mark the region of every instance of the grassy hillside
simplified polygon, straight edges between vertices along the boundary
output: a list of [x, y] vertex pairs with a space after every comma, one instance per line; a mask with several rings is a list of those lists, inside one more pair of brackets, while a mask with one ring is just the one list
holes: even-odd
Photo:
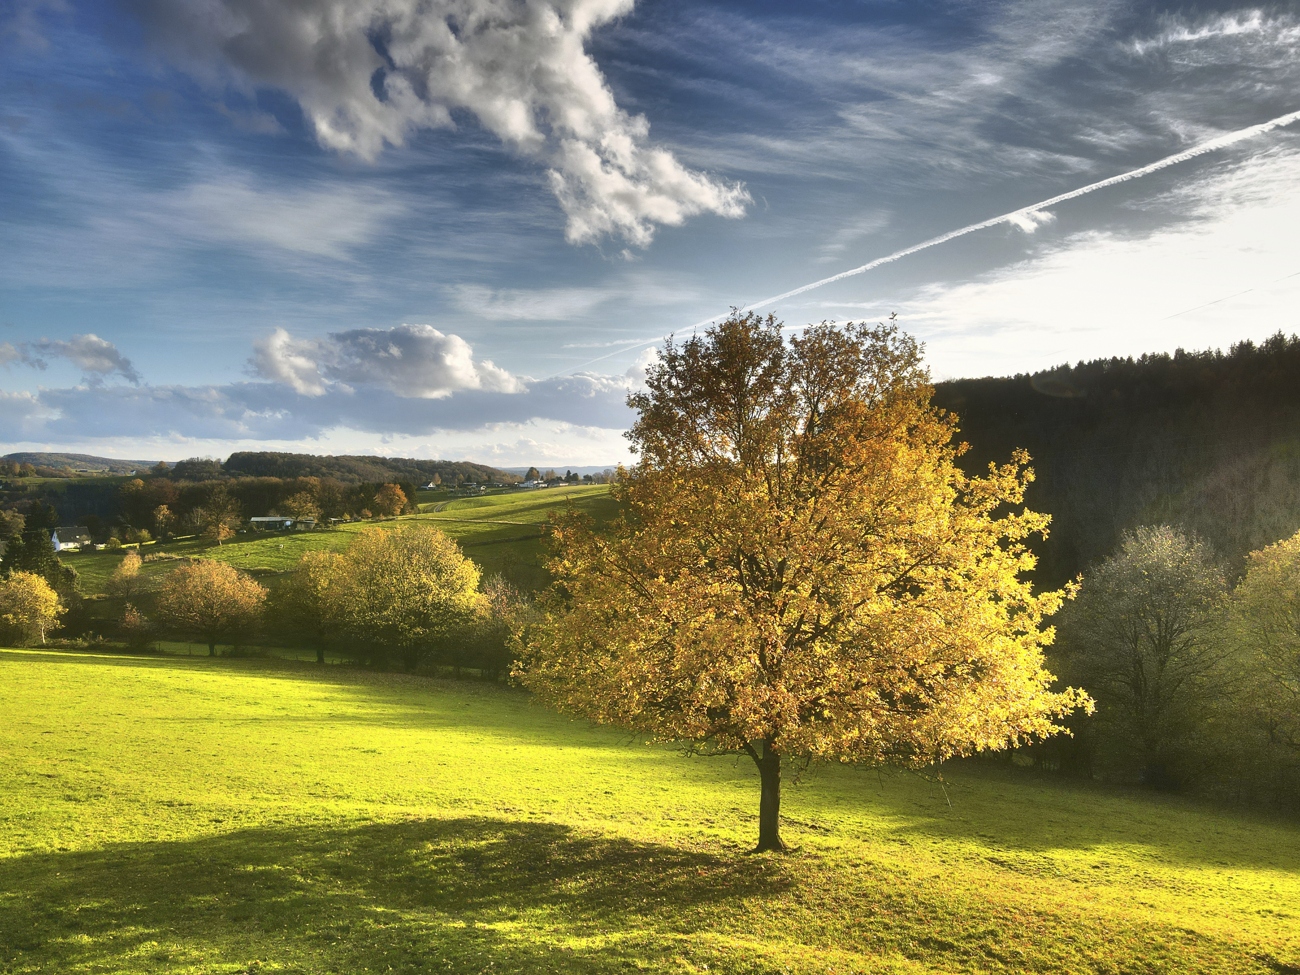
[[[347, 547], [360, 529], [376, 524], [382, 527], [413, 519], [434, 524], [455, 539], [486, 572], [504, 572], [526, 586], [540, 584], [543, 528], [552, 513], [561, 511], [570, 504], [598, 519], [608, 517], [614, 508], [606, 486], [578, 486], [421, 504], [422, 514], [385, 522], [357, 522], [322, 531], [239, 535], [219, 547], [196, 539], [144, 547], [145, 554], [171, 554], [179, 557], [198, 556], [223, 561], [267, 579], [293, 568], [304, 551], [322, 549], [340, 551]], [[78, 572], [81, 591], [88, 594], [102, 593], [111, 573], [122, 557], [120, 551], [63, 554], [62, 560]], [[146, 576], [156, 579], [176, 566], [170, 561], [149, 561], [144, 568]]]
[[801, 847], [792, 857], [750, 856], [758, 789], [748, 762], [688, 758], [554, 716], [515, 691], [341, 671], [275, 669], [238, 661], [98, 657], [3, 651], [0, 662], [0, 972], [23, 972], [947, 972], [1288, 972], [1300, 969], [1300, 828], [1143, 796], [1086, 791], [971, 769], [953, 771], [947, 793], [917, 778], [840, 767], [812, 769], [786, 799], [787, 836]]

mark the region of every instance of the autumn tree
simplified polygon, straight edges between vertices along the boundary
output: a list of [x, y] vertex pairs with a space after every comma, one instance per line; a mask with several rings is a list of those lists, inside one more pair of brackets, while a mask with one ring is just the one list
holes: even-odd
[[478, 613], [482, 599], [478, 589], [480, 572], [451, 539], [433, 527], [409, 521], [389, 528], [373, 527], [360, 532], [343, 556], [341, 571], [330, 568], [331, 610], [342, 632], [372, 649], [378, 659], [395, 652], [409, 671], [423, 660], [445, 648], [448, 641], [463, 633]]
[[1088, 700], [1078, 691], [1052, 692], [1040, 651], [1053, 637], [1043, 621], [1063, 600], [1060, 592], [1035, 593], [1024, 576], [1035, 564], [1024, 540], [1046, 528], [1047, 518], [1019, 507], [1031, 473], [1022, 454], [976, 478], [958, 469], [955, 419], [930, 406], [931, 390], [917, 344], [891, 326], [815, 326], [787, 342], [776, 319], [738, 314], [683, 344], [668, 343], [630, 403], [640, 415], [628, 435], [640, 459], [612, 488], [624, 513], [601, 533], [572, 517], [555, 530], [554, 587], [542, 604], [547, 617], [524, 643], [516, 672], [526, 685], [563, 709], [700, 749], [747, 753], [757, 766], [761, 784], [758, 850], [781, 850], [779, 810], [782, 760], [819, 759], [917, 767], [1058, 732], [1055, 720]]
[[343, 619], [340, 591], [342, 582], [348, 570], [348, 562], [342, 554], [325, 551], [310, 551], [303, 554], [293, 572], [276, 588], [271, 598], [271, 611], [278, 624], [299, 637], [308, 636], [314, 640], [318, 663], [324, 663], [326, 643], [333, 636], [337, 635]]
[[382, 517], [394, 517], [402, 513], [407, 503], [407, 497], [398, 484], [385, 484], [380, 486], [374, 498], [374, 511]]
[[1234, 675], [1225, 664], [1232, 650], [1218, 634], [1227, 589], [1222, 568], [1204, 541], [1170, 526], [1141, 527], [1123, 536], [1119, 550], [1085, 575], [1079, 597], [1063, 616], [1061, 650], [1070, 679], [1079, 681], [1098, 701], [1098, 721], [1111, 752], [1134, 763], [1142, 780], [1162, 788], [1179, 784], [1180, 770], [1205, 726], [1207, 710], [1226, 702]]
[[175, 522], [175, 516], [168, 504], [159, 504], [152, 510], [152, 518], [158, 537], [163, 538], [167, 536]]
[[137, 598], [144, 586], [144, 580], [141, 575], [142, 559], [137, 551], [129, 551], [116, 566], [110, 576], [107, 586], [108, 591], [112, 594], [129, 600]]
[[235, 535], [234, 527], [239, 523], [241, 515], [239, 502], [228, 491], [224, 486], [219, 486], [211, 492], [205, 505], [198, 509], [198, 519], [201, 525], [200, 533], [206, 539], [219, 545]]
[[59, 618], [65, 611], [56, 592], [40, 574], [26, 571], [15, 571], [0, 579], [0, 625], [14, 638], [26, 641], [37, 640], [44, 645], [47, 633], [59, 626]]
[[175, 630], [198, 637], [208, 644], [210, 656], [215, 656], [216, 643], [221, 640], [235, 640], [251, 631], [260, 620], [267, 591], [248, 575], [224, 563], [206, 559], [194, 562], [173, 571], [164, 580], [159, 593], [157, 612], [163, 622]]
[[1272, 743], [1300, 752], [1300, 533], [1251, 554], [1246, 573], [1231, 598], [1230, 627], [1232, 636], [1244, 652], [1244, 663], [1251, 678], [1247, 703]]
[[303, 491], [295, 494], [286, 499], [278, 506], [286, 515], [296, 520], [309, 519], [319, 519], [321, 515], [321, 509], [312, 493], [308, 491]]

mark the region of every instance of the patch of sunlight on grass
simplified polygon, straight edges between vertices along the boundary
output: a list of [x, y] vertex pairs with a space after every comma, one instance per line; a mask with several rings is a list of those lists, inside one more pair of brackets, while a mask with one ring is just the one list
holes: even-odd
[[946, 771], [951, 808], [938, 786], [912, 776], [816, 765], [785, 794], [785, 833], [799, 848], [792, 856], [751, 856], [758, 788], [748, 760], [689, 758], [554, 715], [517, 692], [492, 686], [248, 661], [1, 651], [0, 667], [0, 972], [704, 972], [1283, 972], [1300, 965], [1300, 828], [1285, 822], [1219, 811], [1181, 800], [1044, 782], [971, 765]]

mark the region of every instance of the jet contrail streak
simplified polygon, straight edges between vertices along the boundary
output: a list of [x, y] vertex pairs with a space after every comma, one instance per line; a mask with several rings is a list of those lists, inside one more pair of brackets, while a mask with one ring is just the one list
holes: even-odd
[[[748, 312], [866, 272], [960, 237], [1004, 223], [1031, 223], [1034, 215], [1053, 206], [1120, 183], [1139, 178], [1300, 121], [1300, 110], [1207, 141], [1142, 167], [1096, 182], [999, 216], [953, 230], [856, 267], [745, 306], [739, 311]], [[632, 349], [624, 348], [588, 361], [574, 368], [581, 369]], [[646, 346], [665, 340], [669, 335], [628, 343], [632, 347]], [[696, 329], [715, 322], [729, 311], [695, 323], [691, 328]]]

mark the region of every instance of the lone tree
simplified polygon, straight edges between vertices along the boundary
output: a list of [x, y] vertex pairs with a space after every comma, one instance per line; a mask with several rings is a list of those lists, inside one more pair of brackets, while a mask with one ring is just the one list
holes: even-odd
[[112, 572], [106, 587], [110, 593], [128, 600], [136, 599], [144, 589], [145, 581], [141, 574], [143, 560], [137, 551], [128, 551]]
[[26, 571], [16, 571], [0, 579], [0, 625], [12, 637], [27, 641], [38, 640], [41, 644], [45, 643], [47, 633], [59, 625], [59, 618], [65, 611], [56, 592], [40, 574]]
[[208, 560], [201, 560], [172, 571], [163, 582], [159, 595], [157, 609], [158, 616], [173, 629], [199, 637], [208, 644], [210, 656], [215, 656], [216, 642], [225, 639], [237, 639], [254, 628], [260, 619], [267, 591], [249, 576], [224, 563]]
[[931, 390], [917, 344], [892, 326], [815, 326], [787, 343], [775, 318], [738, 314], [681, 345], [668, 342], [647, 374], [645, 390], [629, 398], [639, 417], [628, 435], [640, 459], [612, 488], [625, 513], [600, 534], [574, 517], [556, 527], [555, 585], [542, 604], [547, 616], [526, 638], [517, 672], [525, 683], [561, 708], [705, 751], [744, 751], [757, 766], [761, 782], [758, 850], [784, 849], [778, 826], [782, 759], [816, 759], [919, 766], [1060, 731], [1053, 720], [1089, 702], [1079, 691], [1052, 692], [1040, 652], [1053, 636], [1041, 623], [1062, 602], [1062, 592], [1034, 593], [1023, 576], [1035, 563], [1023, 540], [1046, 527], [1047, 517], [1018, 509], [1031, 474], [1024, 454], [975, 478], [957, 468], [956, 420], [929, 405]]

